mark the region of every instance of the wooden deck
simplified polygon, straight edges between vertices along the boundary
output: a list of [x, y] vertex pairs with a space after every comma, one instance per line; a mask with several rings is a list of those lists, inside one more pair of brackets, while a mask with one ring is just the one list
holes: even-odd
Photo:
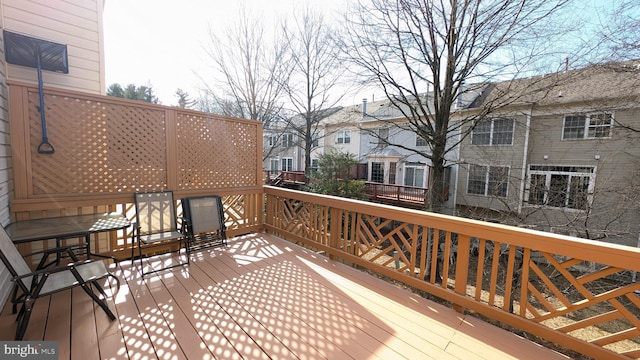
[[[470, 316], [466, 316], [381, 280], [268, 234], [253, 234], [229, 240], [228, 247], [208, 249], [192, 254], [191, 266], [147, 277], [143, 282], [127, 261], [111, 269], [121, 277], [121, 289], [108, 303], [118, 318], [113, 322], [79, 289], [59, 293], [37, 302], [25, 340], [51, 340], [59, 342], [60, 359], [284, 359], [560, 359], [564, 356]], [[8, 305], [0, 317], [0, 340], [13, 340], [16, 323]]]

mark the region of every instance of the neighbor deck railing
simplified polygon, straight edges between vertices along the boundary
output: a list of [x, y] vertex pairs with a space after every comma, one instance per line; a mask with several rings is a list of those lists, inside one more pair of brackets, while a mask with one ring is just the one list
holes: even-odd
[[366, 182], [365, 187], [365, 193], [372, 201], [390, 204], [404, 204], [416, 207], [424, 207], [425, 199], [428, 189], [420, 187], [407, 186], [401, 185], [370, 182]]
[[267, 199], [266, 228], [278, 235], [325, 252], [330, 256], [342, 259], [450, 302], [460, 311], [469, 310], [520, 329], [552, 342], [597, 358], [640, 357], [640, 298], [633, 292], [640, 289], [640, 283], [630, 283], [630, 273], [640, 270], [640, 253], [638, 249], [442, 215], [265, 186]]

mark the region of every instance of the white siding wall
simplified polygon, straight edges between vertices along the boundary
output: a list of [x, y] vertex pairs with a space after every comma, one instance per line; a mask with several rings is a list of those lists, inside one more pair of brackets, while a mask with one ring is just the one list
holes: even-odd
[[[61, 74], [43, 71], [43, 81], [45, 86], [51, 86], [98, 94], [105, 94], [106, 90], [104, 73], [103, 36], [103, 0], [3, 0], [1, 10], [1, 25], [4, 29], [60, 43], [67, 44], [69, 70], [69, 74]], [[37, 74], [35, 69], [12, 65], [8, 65], [7, 80], [13, 80], [31, 83], [37, 83]]]

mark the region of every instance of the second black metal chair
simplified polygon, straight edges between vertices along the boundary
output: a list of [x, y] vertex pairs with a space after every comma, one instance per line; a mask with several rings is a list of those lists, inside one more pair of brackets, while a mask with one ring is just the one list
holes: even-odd
[[[148, 274], [190, 264], [189, 263], [189, 249], [186, 235], [179, 231], [177, 224], [176, 209], [176, 205], [172, 191], [158, 191], [154, 192], [139, 192], [134, 194], [134, 199], [136, 214], [136, 222], [134, 225], [132, 255], [132, 264], [134, 260], [134, 247], [137, 242], [138, 253], [140, 264], [140, 270], [142, 277]], [[153, 265], [154, 261], [151, 261], [151, 270], [145, 272], [145, 267], [143, 261], [142, 247], [149, 248], [163, 247], [170, 249], [177, 241], [178, 247], [178, 255], [176, 260], [171, 256], [166, 259], [159, 260], [161, 265]], [[184, 247], [186, 260], [181, 260], [180, 250]]]
[[188, 248], [216, 245], [222, 245], [226, 244], [226, 228], [225, 224], [223, 204], [220, 196], [214, 195], [191, 197], [182, 199], [182, 206], [186, 233], [188, 234], [189, 238]]

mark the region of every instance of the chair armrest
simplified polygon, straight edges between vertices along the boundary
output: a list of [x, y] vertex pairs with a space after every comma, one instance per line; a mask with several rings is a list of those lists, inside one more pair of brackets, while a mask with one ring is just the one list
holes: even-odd
[[179, 217], [181, 224], [179, 231], [180, 232], [185, 235], [189, 235], [190, 233], [189, 228], [190, 230], [191, 226], [190, 219], [185, 217]]

